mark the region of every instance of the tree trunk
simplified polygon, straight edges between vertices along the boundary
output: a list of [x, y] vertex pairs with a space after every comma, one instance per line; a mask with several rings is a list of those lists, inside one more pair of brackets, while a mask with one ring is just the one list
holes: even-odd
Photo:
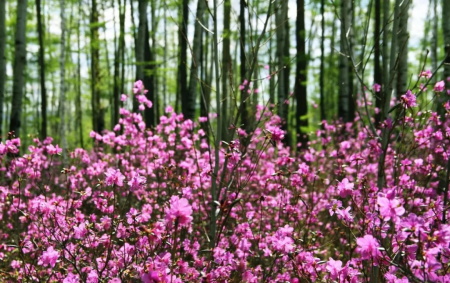
[[66, 110], [65, 104], [66, 100], [65, 69], [65, 43], [66, 29], [65, 6], [65, 0], [60, 0], [61, 35], [60, 40], [60, 56], [59, 60], [60, 66], [60, 80], [59, 103], [59, 116], [60, 120], [59, 127], [59, 132], [61, 144], [63, 149], [67, 149], [66, 128], [65, 116]]
[[[148, 26], [148, 20], [145, 27], [144, 54], [144, 77], [143, 81], [145, 86], [148, 91], [146, 94], [147, 99], [153, 102], [155, 97], [154, 94], [154, 82], [155, 78], [154, 73], [154, 56], [152, 50], [150, 46], [150, 36]], [[145, 122], [147, 127], [155, 126], [155, 107], [150, 108], [146, 108], [144, 112]]]
[[222, 110], [222, 132], [224, 140], [228, 140], [228, 127], [230, 123], [228, 116], [229, 116], [229, 108], [231, 101], [231, 97], [229, 91], [229, 86], [231, 86], [233, 74], [232, 73], [232, 62], [230, 49], [231, 43], [230, 37], [231, 37], [230, 23], [231, 19], [231, 0], [224, 0], [224, 20], [223, 43], [222, 72], [222, 95], [223, 99]]
[[338, 115], [344, 122], [348, 122], [353, 121], [354, 115], [352, 112], [352, 82], [349, 70], [350, 70], [349, 57], [351, 53], [350, 46], [351, 46], [350, 39], [350, 27], [352, 11], [351, 6], [351, 0], [341, 0], [341, 26], [340, 43], [341, 55], [339, 58], [339, 67], [340, 71], [339, 76], [340, 80], [339, 91], [339, 100]]
[[27, 9], [27, 0], [18, 0], [15, 40], [15, 52], [13, 70], [13, 81], [12, 100], [10, 122], [10, 132], [14, 132], [15, 136], [20, 136], [21, 119], [22, 109], [22, 102], [24, 94], [26, 58], [26, 31]]
[[[157, 59], [157, 52], [152, 52], [152, 58], [151, 60], [153, 64], [153, 77], [154, 75], [153, 82], [153, 89], [151, 89], [150, 97], [153, 103], [153, 110], [155, 119], [154, 124], [159, 124], [160, 110], [159, 87], [159, 80], [158, 65], [156, 65]], [[151, 0], [151, 20], [152, 18], [151, 25], [151, 32], [152, 46], [155, 48], [157, 45], [156, 33], [158, 29], [158, 21], [156, 15], [156, 0]]]
[[400, 9], [399, 22], [398, 43], [397, 47], [398, 55], [399, 58], [398, 61], [397, 84], [396, 86], [397, 102], [400, 98], [400, 96], [406, 93], [408, 85], [408, 41], [409, 37], [408, 28], [408, 17], [409, 7], [410, 1], [408, 0], [403, 2], [402, 6]]
[[39, 50], [38, 56], [40, 79], [41, 103], [41, 122], [40, 137], [43, 141], [47, 136], [47, 95], [46, 91], [45, 70], [45, 51], [44, 36], [42, 19], [41, 8], [41, 0], [36, 0], [37, 27], [38, 32]]
[[0, 1], [0, 141], [4, 140], [3, 139], [3, 126], [4, 104], [5, 90], [6, 72], [6, 60], [5, 56], [6, 40], [6, 29], [5, 25], [6, 7], [6, 1]]
[[200, 23], [201, 23], [206, 6], [205, 0], [199, 0], [197, 6], [196, 18], [195, 23], [193, 43], [192, 52], [192, 57], [190, 73], [189, 80], [189, 87], [187, 93], [183, 93], [183, 114], [186, 119], [193, 119], [195, 115], [196, 102], [198, 86], [199, 77], [198, 73], [201, 48], [201, 41], [203, 30], [203, 28]]
[[[321, 37], [320, 48], [321, 52], [320, 63], [320, 75], [319, 73], [320, 79], [319, 77], [320, 83], [319, 81], [320, 89], [320, 117], [321, 121], [322, 121], [326, 120], [325, 107], [326, 107], [325, 102], [325, 85], [324, 81], [325, 77], [325, 43], [324, 45], [325, 39], [325, 0], [321, 0], [321, 6], [320, 10], [321, 16]], [[297, 43], [297, 47], [298, 49], [298, 45]]]
[[287, 20], [287, 1], [281, 1], [279, 8], [278, 6], [275, 13], [276, 23], [276, 36], [277, 40], [276, 49], [276, 56], [278, 64], [278, 82], [277, 86], [278, 98], [278, 114], [283, 122], [282, 126], [283, 130], [287, 131], [288, 105], [285, 101], [287, 100], [288, 92], [288, 87], [286, 84], [286, 76], [289, 77], [286, 68], [287, 61], [286, 59], [285, 48], [287, 32], [285, 28], [286, 26], [285, 24]]
[[121, 94], [121, 88], [123, 87], [122, 74], [121, 72], [124, 65], [123, 57], [125, 41], [124, 42], [125, 30], [125, 6], [121, 0], [118, 0], [119, 10], [119, 35], [117, 47], [115, 54], [114, 63], [114, 76], [113, 99], [113, 110], [112, 108], [113, 116], [112, 114], [113, 119], [112, 124], [115, 125], [119, 122], [119, 116], [120, 100], [119, 98]]
[[[381, 0], [375, 0], [375, 11], [374, 34], [374, 83], [381, 85], [384, 90], [384, 85], [382, 72], [381, 59], [381, 50], [380, 46], [381, 36]], [[382, 98], [381, 96], [382, 92], [374, 92], [375, 101], [375, 105], [380, 111], [382, 107]], [[375, 125], [379, 125], [380, 121], [380, 112], [375, 113]]]
[[189, 14], [188, 5], [188, 0], [183, 0], [182, 2], [180, 14], [180, 20], [178, 32], [179, 51], [178, 66], [178, 75], [177, 94], [180, 99], [181, 97], [181, 103], [182, 113], [186, 115], [190, 115], [188, 104], [189, 104], [189, 100], [187, 80], [187, 64], [188, 32], [188, 12]]
[[91, 0], [91, 4], [90, 27], [90, 33], [91, 65], [91, 100], [92, 114], [93, 130], [98, 133], [101, 133], [103, 130], [105, 125], [104, 118], [104, 109], [101, 108], [100, 99], [100, 91], [99, 87], [101, 82], [100, 80], [99, 57], [99, 38], [98, 15], [97, 4], [96, 0]]
[[389, 74], [389, 64], [390, 60], [389, 47], [388, 40], [389, 42], [389, 20], [390, 0], [383, 0], [383, 32], [382, 41], [383, 39], [382, 46], [382, 80], [383, 84], [381, 90], [380, 97], [381, 95], [381, 100], [379, 109], [380, 111], [380, 123], [384, 122], [386, 118], [384, 113], [385, 103], [386, 97], [388, 96]]
[[[135, 44], [136, 67], [136, 81], [140, 80], [144, 82], [144, 70], [145, 60], [144, 55], [145, 51], [146, 31], [148, 32], [147, 8], [148, 4], [148, 0], [139, 0], [138, 7], [139, 18], [139, 22], [137, 36], [135, 41], [136, 45]], [[135, 113], [138, 109], [138, 103], [136, 99], [133, 99], [133, 110]], [[145, 88], [149, 87], [144, 84]]]
[[[445, 63], [443, 69], [443, 78], [445, 82], [446, 89], [449, 90], [450, 88], [450, 81], [446, 78], [450, 77], [450, 20], [446, 20], [450, 18], [450, 2], [446, 0], [442, 0], [442, 25], [444, 40], [444, 48], [446, 56], [445, 59]], [[449, 100], [449, 96], [445, 93], [443, 93], [439, 96], [443, 98], [438, 100], [438, 113], [441, 117], [441, 119], [445, 119], [445, 110], [443, 104]]]
[[[82, 114], [81, 103], [81, 97], [82, 95], [81, 88], [81, 44], [80, 40], [81, 20], [79, 17], [77, 24], [77, 30], [76, 28], [77, 36], [77, 74], [76, 95], [75, 108], [76, 116], [75, 121], [78, 132], [78, 141], [82, 149], [84, 147], [83, 132]], [[78, 15], [81, 15], [81, 8], [82, 10], [81, 2], [79, 2], [78, 11]]]
[[[245, 10], [247, 5], [245, 0], [240, 0], [240, 13], [239, 17], [240, 25], [240, 40], [239, 38], [240, 44], [240, 64], [241, 85], [245, 80], [250, 81], [251, 78], [246, 77], [247, 68], [246, 63], [247, 65], [246, 54], [246, 29], [247, 23], [245, 19]], [[248, 94], [246, 92], [247, 87], [243, 87], [245, 88], [240, 92], [240, 106], [241, 124], [243, 124], [244, 129], [248, 130], [250, 129], [247, 104], [247, 98]]]
[[307, 146], [308, 138], [302, 128], [308, 126], [308, 120], [306, 117], [308, 109], [307, 104], [307, 89], [306, 85], [307, 77], [307, 65], [305, 37], [306, 33], [305, 28], [305, 17], [304, 0], [297, 0], [297, 9], [296, 32], [297, 59], [296, 64], [296, 69], [294, 93], [296, 101], [296, 124], [297, 146], [299, 148], [306, 148]]

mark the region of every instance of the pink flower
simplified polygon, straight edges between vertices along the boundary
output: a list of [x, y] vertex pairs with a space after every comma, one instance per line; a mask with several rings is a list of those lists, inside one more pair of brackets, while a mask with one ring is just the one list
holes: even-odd
[[134, 87], [133, 90], [134, 94], [138, 94], [140, 93], [144, 90], [144, 86], [142, 81], [140, 80], [139, 80], [134, 83]]
[[357, 247], [356, 251], [360, 253], [363, 260], [373, 260], [375, 261], [382, 257], [380, 250], [379, 249], [380, 246], [377, 240], [371, 235], [366, 235], [362, 238], [357, 238], [357, 243], [358, 247]]
[[431, 78], [432, 74], [430, 70], [425, 70], [427, 71], [422, 71], [419, 76], [420, 77], [424, 77], [428, 79]]
[[343, 262], [339, 260], [335, 261], [333, 258], [329, 258], [329, 260], [326, 267], [327, 270], [330, 274], [330, 279], [334, 280], [338, 280], [339, 278], [340, 273], [341, 273], [347, 269], [347, 267], [342, 267]]
[[401, 98], [402, 104], [406, 107], [404, 108], [409, 108], [417, 106], [416, 99], [416, 97], [409, 89], [406, 94], [402, 95]]
[[346, 178], [345, 178], [340, 182], [339, 183], [337, 187], [337, 190], [340, 196], [343, 198], [350, 196], [352, 196], [353, 193], [354, 183], [348, 182], [350, 181]]
[[76, 283], [80, 282], [79, 277], [77, 274], [74, 274], [70, 272], [68, 274], [63, 281], [63, 283]]
[[99, 281], [97, 272], [95, 270], [91, 270], [88, 275], [87, 278], [87, 283], [98, 283], [98, 281]]
[[52, 155], [59, 154], [63, 151], [62, 150], [58, 145], [55, 146], [51, 144], [49, 145], [46, 146], [46, 147], [48, 154]]
[[382, 91], [381, 90], [381, 85], [376, 83], [372, 86], [373, 91], [378, 92]]
[[270, 137], [271, 140], [276, 142], [281, 140], [284, 139], [284, 131], [278, 127], [274, 126], [271, 126], [267, 128], [268, 135], [266, 136]]
[[154, 271], [149, 271], [151, 272], [146, 273], [141, 276], [141, 281], [144, 283], [153, 283], [161, 281], [160, 280], [160, 276], [159, 278], [158, 272]]
[[380, 209], [380, 215], [385, 218], [383, 220], [387, 221], [391, 219], [404, 214], [405, 210], [401, 204], [397, 199], [393, 199], [391, 200], [387, 198], [383, 197], [378, 197], [377, 202], [378, 205]]
[[146, 182], [146, 178], [142, 176], [141, 177], [139, 173], [134, 173], [130, 180], [129, 182], [128, 180], [128, 185], [130, 186], [130, 190], [132, 191], [141, 189]]
[[440, 92], [444, 91], [445, 87], [445, 83], [442, 79], [442, 81], [437, 82], [434, 87], [434, 91], [436, 92]]
[[347, 223], [349, 223], [353, 222], [353, 217], [350, 213], [351, 208], [350, 206], [345, 209], [337, 209], [336, 211], [337, 217]]
[[38, 264], [43, 266], [47, 265], [53, 268], [55, 265], [59, 257], [59, 252], [55, 250], [54, 250], [53, 246], [49, 246], [39, 259]]
[[172, 196], [169, 202], [169, 206], [165, 210], [166, 216], [165, 218], [167, 222], [171, 226], [173, 222], [177, 223], [181, 226], [189, 226], [189, 225], [193, 219], [192, 216], [192, 208], [187, 199], [183, 198], [179, 198], [178, 196]]
[[120, 100], [122, 101], [122, 102], [127, 100], [128, 96], [124, 94], [121, 94]]
[[110, 186], [112, 185], [116, 185], [120, 187], [124, 185], [123, 184], [125, 177], [120, 171], [121, 170], [109, 168], [105, 174], [106, 176], [106, 180], [105, 178], [106, 185]]

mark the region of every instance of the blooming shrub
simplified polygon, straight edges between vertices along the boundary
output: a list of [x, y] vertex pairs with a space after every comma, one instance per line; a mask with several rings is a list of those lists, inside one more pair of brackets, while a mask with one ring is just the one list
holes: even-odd
[[[407, 96], [401, 103], [410, 112], [401, 119], [402, 128], [391, 132], [395, 139], [386, 150], [385, 186], [377, 187], [379, 155], [384, 151], [379, 140], [358, 124], [325, 124], [307, 149], [295, 157], [281, 141], [284, 135], [280, 127], [280, 118], [260, 106], [256, 117], [263, 122], [253, 133], [242, 133], [243, 129], [236, 129], [237, 137], [250, 136], [247, 146], [238, 139], [221, 145], [218, 178], [217, 210], [211, 213], [212, 196], [210, 192], [214, 160], [205, 132], [193, 121], [187, 120], [168, 107], [155, 128], [147, 130], [140, 114], [121, 109], [122, 117], [113, 131], [90, 134], [96, 144], [95, 150], [74, 149], [67, 163], [58, 155], [62, 150], [48, 138], [43, 141], [36, 140], [24, 155], [19, 155], [20, 139], [10, 139], [0, 144], [0, 280], [6, 282], [188, 282], [364, 282], [377, 277], [377, 281], [398, 282], [449, 282], [450, 227], [447, 223], [450, 122], [441, 122], [435, 113], [411, 111], [416, 102]], [[217, 215], [215, 247], [210, 249], [210, 213]], [[135, 84], [135, 92], [142, 93], [143, 85]], [[151, 103], [140, 97], [142, 104], [150, 108]]]

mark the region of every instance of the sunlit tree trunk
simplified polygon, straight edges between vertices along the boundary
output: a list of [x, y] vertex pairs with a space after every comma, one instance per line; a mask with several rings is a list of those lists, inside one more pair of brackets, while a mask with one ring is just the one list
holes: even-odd
[[5, 91], [6, 71], [6, 60], [5, 56], [6, 42], [6, 29], [5, 25], [6, 7], [6, 1], [0, 1], [0, 142], [4, 137], [2, 136], [3, 132], [3, 126], [4, 104]]
[[10, 122], [9, 130], [17, 136], [21, 135], [20, 134], [22, 107], [22, 101], [24, 96], [26, 57], [26, 31], [27, 9], [27, 0], [18, 0], [17, 9], [17, 15], [15, 37], [13, 73], [13, 79], [12, 100]]

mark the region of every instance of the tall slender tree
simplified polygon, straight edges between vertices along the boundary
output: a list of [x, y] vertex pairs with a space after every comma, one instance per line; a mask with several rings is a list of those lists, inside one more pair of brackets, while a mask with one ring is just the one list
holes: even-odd
[[232, 68], [233, 68], [230, 48], [231, 48], [231, 0], [224, 0], [224, 10], [223, 8], [224, 15], [223, 46], [222, 69], [222, 95], [223, 99], [222, 106], [222, 131], [224, 140], [228, 140], [228, 131], [227, 129], [230, 123], [229, 118], [230, 111], [229, 107], [231, 103], [230, 87], [232, 83], [233, 74]]
[[18, 0], [17, 9], [16, 31], [15, 36], [15, 45], [14, 49], [15, 51], [13, 69], [13, 83], [12, 98], [10, 122], [10, 132], [14, 132], [16, 136], [20, 136], [21, 119], [22, 109], [22, 103], [24, 95], [25, 85], [26, 50], [26, 32], [27, 10], [27, 0]]
[[351, 56], [351, 33], [352, 9], [351, 0], [341, 0], [341, 19], [340, 42], [341, 55], [339, 58], [339, 76], [340, 80], [339, 91], [339, 97], [338, 116], [343, 119], [344, 122], [348, 122], [353, 121], [354, 117], [353, 97], [352, 88], [352, 78], [350, 72], [351, 69], [349, 61], [349, 56]]
[[322, 121], [326, 120], [326, 116], [325, 111], [326, 107], [325, 102], [325, 50], [325, 0], [321, 0], [320, 12], [321, 14], [321, 27], [320, 48], [321, 52], [320, 59], [320, 70], [319, 77], [320, 97], [320, 120]]
[[[144, 48], [144, 75], [143, 82], [146, 87], [147, 91], [146, 96], [150, 101], [154, 101], [155, 95], [154, 97], [155, 82], [154, 84], [155, 79], [154, 64], [154, 54], [152, 51], [150, 44], [150, 37], [148, 25], [148, 20], [145, 27]], [[155, 126], [155, 107], [150, 108], [146, 108], [144, 112], [144, 117], [147, 127]]]
[[[374, 26], [374, 83], [381, 85], [384, 89], [383, 75], [381, 61], [381, 43], [380, 45], [382, 35], [381, 30], [381, 0], [375, 0], [374, 19], [375, 17]], [[382, 100], [381, 93], [375, 93], [375, 105], [378, 109], [382, 109]], [[375, 114], [375, 124], [378, 125], [380, 121], [380, 112]]]
[[45, 139], [47, 136], [47, 96], [45, 74], [46, 65], [45, 58], [45, 52], [44, 35], [42, 18], [41, 9], [41, 0], [36, 0], [36, 6], [37, 24], [39, 47], [38, 57], [39, 67], [40, 86], [41, 98], [41, 124], [40, 135], [41, 139]]
[[402, 6], [399, 13], [399, 21], [398, 44], [397, 48], [398, 52], [398, 63], [397, 78], [396, 89], [397, 99], [407, 91], [408, 83], [408, 44], [409, 38], [408, 27], [408, 23], [410, 0], [405, 0], [407, 1], [403, 1]]
[[182, 4], [180, 7], [179, 16], [180, 20], [178, 30], [179, 53], [178, 64], [178, 72], [177, 95], [178, 99], [177, 100], [181, 99], [181, 108], [183, 114], [190, 115], [188, 109], [188, 91], [187, 64], [188, 32], [188, 15], [189, 11], [188, 0], [182, 0]]
[[59, 133], [61, 144], [63, 149], [67, 149], [66, 128], [66, 123], [65, 119], [66, 111], [66, 92], [65, 71], [66, 65], [65, 58], [66, 54], [65, 51], [66, 47], [65, 41], [66, 33], [65, 0], [60, 0], [60, 12], [61, 26], [60, 49], [60, 59], [59, 57], [60, 65], [60, 79], [59, 102], [59, 116], [60, 120], [59, 127]]
[[119, 114], [120, 102], [119, 97], [122, 93], [124, 81], [123, 80], [123, 71], [124, 61], [123, 57], [125, 52], [124, 48], [125, 44], [125, 11], [126, 7], [125, 3], [122, 3], [122, 0], [118, 0], [119, 18], [119, 35], [118, 40], [117, 47], [114, 58], [114, 76], [113, 99], [113, 116], [112, 114], [113, 119], [112, 124], [115, 125], [119, 122]]
[[[146, 31], [148, 26], [147, 21], [147, 12], [148, 0], [139, 0], [139, 4], [138, 8], [139, 18], [138, 30], [137, 34], [135, 50], [136, 62], [136, 80], [140, 80], [143, 81], [144, 77], [144, 48], [146, 37]], [[137, 111], [137, 104], [134, 104], [134, 110]]]
[[[442, 0], [442, 27], [444, 40], [445, 62], [443, 69], [443, 76], [445, 83], [446, 89], [449, 90], [450, 88], [450, 80], [448, 79], [450, 76], [450, 20], [446, 20], [450, 18], [450, 1]], [[442, 119], [446, 118], [445, 117], [445, 111], [443, 105], [445, 102], [449, 101], [448, 95], [443, 95], [444, 98], [438, 99], [438, 112]]]
[[307, 102], [307, 86], [306, 88], [307, 75], [306, 38], [305, 21], [305, 10], [304, 8], [305, 4], [304, 0], [297, 0], [297, 8], [296, 31], [296, 47], [297, 51], [296, 66], [295, 84], [294, 89], [294, 94], [296, 101], [296, 126], [297, 144], [301, 148], [306, 148], [307, 144], [308, 138], [302, 128], [308, 126], [308, 121], [305, 117], [308, 111]]
[[99, 33], [98, 13], [97, 4], [97, 0], [91, 0], [90, 28], [90, 41], [91, 61], [91, 98], [92, 118], [93, 128], [95, 132], [102, 132], [105, 126], [104, 117], [104, 110], [101, 105], [100, 92], [100, 70]]
[[288, 97], [289, 85], [286, 85], [286, 77], [290, 78], [289, 77], [288, 69], [286, 67], [288, 63], [289, 58], [289, 54], [286, 54], [286, 37], [288, 37], [288, 32], [286, 29], [286, 23], [288, 20], [287, 14], [288, 10], [288, 1], [281, 1], [276, 9], [275, 15], [277, 28], [276, 31], [276, 55], [278, 63], [278, 81], [277, 85], [278, 99], [278, 114], [283, 120], [283, 129], [287, 130], [288, 107], [288, 103], [285, 103]]
[[[247, 4], [245, 0], [240, 0], [240, 12], [239, 16], [240, 36], [239, 42], [240, 48], [240, 68], [241, 84], [245, 81], [249, 82], [250, 78], [245, 77], [247, 76], [247, 68], [246, 45], [246, 25], [247, 27], [246, 17], [245, 13], [246, 13]], [[242, 123], [245, 129], [250, 130], [248, 109], [247, 102], [247, 96], [246, 90], [249, 88], [245, 87], [241, 90], [240, 97], [240, 109], [239, 107], [241, 118]]]
[[78, 13], [79, 17], [77, 20], [76, 36], [77, 38], [77, 60], [76, 83], [76, 89], [75, 110], [76, 114], [75, 115], [75, 127], [78, 132], [78, 140], [79, 144], [82, 148], [84, 147], [83, 130], [83, 119], [81, 103], [82, 103], [81, 99], [82, 93], [81, 89], [82, 85], [81, 76], [81, 36], [80, 32], [81, 28], [81, 14], [82, 4], [80, 1], [78, 4]]
[[194, 28], [194, 34], [192, 48], [192, 58], [189, 79], [189, 86], [187, 91], [183, 96], [183, 113], [185, 118], [189, 119], [193, 119], [195, 115], [195, 110], [198, 87], [199, 77], [198, 71], [200, 66], [200, 62], [201, 44], [202, 44], [201, 40], [203, 31], [203, 27], [201, 25], [201, 20], [203, 19], [203, 15], [206, 9], [206, 2], [203, 0], [199, 0], [197, 4], [197, 8], [196, 17]]
[[0, 142], [3, 138], [3, 126], [4, 104], [5, 93], [6, 69], [6, 60], [5, 56], [6, 42], [6, 29], [5, 25], [6, 9], [6, 1], [0, 1]]

